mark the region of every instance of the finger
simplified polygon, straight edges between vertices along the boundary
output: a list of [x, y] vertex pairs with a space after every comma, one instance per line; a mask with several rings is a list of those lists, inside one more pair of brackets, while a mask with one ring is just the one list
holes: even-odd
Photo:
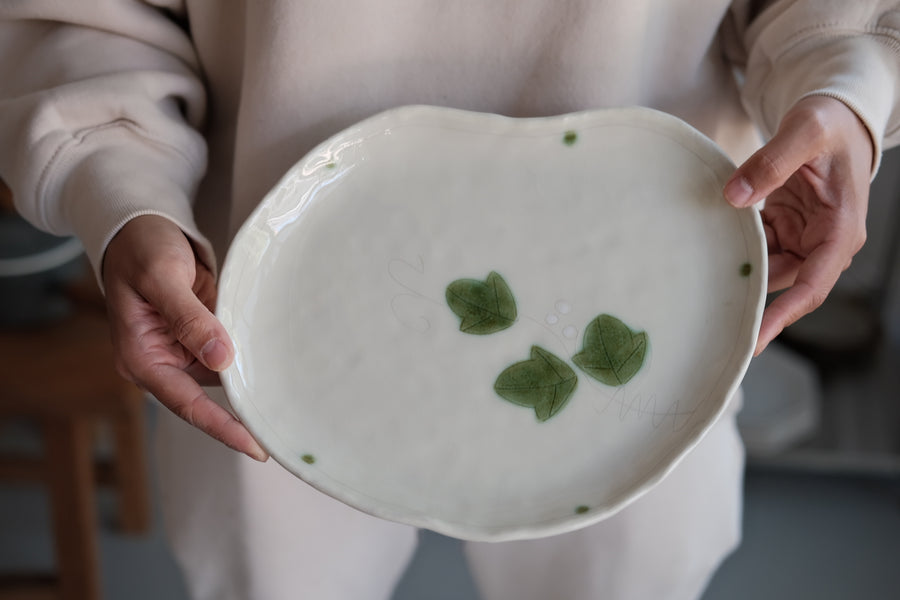
[[198, 360], [183, 370], [203, 387], [217, 387], [221, 386], [221, 380], [218, 372], [208, 369]]
[[803, 261], [799, 256], [786, 252], [769, 254], [768, 285], [767, 293], [772, 293], [785, 289], [793, 285], [796, 280]]
[[761, 353], [766, 346], [788, 326], [820, 306], [836, 283], [846, 263], [845, 254], [841, 247], [835, 243], [825, 243], [817, 248], [810, 254], [799, 268], [794, 284], [777, 297], [764, 311], [755, 354]]
[[778, 236], [774, 228], [767, 218], [766, 211], [762, 211], [763, 226], [767, 244], [768, 262], [768, 285], [767, 292], [772, 293], [786, 288], [792, 285], [796, 279], [797, 273], [802, 263], [802, 259], [797, 255], [782, 249], [778, 240]]
[[[802, 259], [796, 255], [789, 253], [782, 253], [769, 255], [769, 279], [767, 292], [771, 293], [786, 289], [793, 285], [796, 280], [799, 270], [803, 263]], [[842, 272], [848, 270], [852, 262], [852, 258], [846, 262], [842, 268]]]
[[204, 366], [213, 371], [223, 371], [233, 360], [233, 348], [228, 335], [224, 328], [214, 315], [194, 293], [192, 289], [186, 286], [173, 285], [166, 288], [164, 293], [145, 292], [147, 301], [155, 306], [164, 319], [169, 325], [174, 335], [184, 347], [202, 362]]
[[735, 207], [742, 208], [755, 204], [786, 183], [789, 178], [806, 163], [815, 157], [821, 149], [819, 140], [824, 139], [819, 129], [819, 122], [813, 118], [802, 120], [787, 120], [775, 136], [741, 165], [735, 172], [726, 184], [723, 191], [726, 200]]
[[190, 375], [178, 368], [167, 365], [155, 365], [146, 372], [139, 383], [169, 409], [187, 422], [231, 448], [262, 462], [268, 460], [268, 454], [252, 436], [240, 421], [210, 398]]

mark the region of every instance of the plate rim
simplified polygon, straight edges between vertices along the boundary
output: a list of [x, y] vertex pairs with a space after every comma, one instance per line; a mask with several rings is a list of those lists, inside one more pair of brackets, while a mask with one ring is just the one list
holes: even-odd
[[[427, 529], [460, 539], [495, 542], [539, 538], [573, 531], [599, 522], [619, 512], [647, 493], [670, 474], [703, 439], [728, 409], [752, 360], [765, 302], [768, 265], [763, 226], [757, 206], [736, 210], [748, 215], [759, 242], [752, 276], [763, 283], [754, 307], [749, 299], [745, 314], [753, 314], [750, 329], [754, 342], [735, 355], [736, 373], [729, 386], [725, 398], [681, 446], [675, 456], [666, 455], [667, 464], [657, 469], [640, 484], [620, 494], [609, 506], [592, 508], [589, 512], [513, 526], [490, 527], [462, 523], [407, 510], [384, 503], [364, 494], [346, 494], [347, 486], [338, 491], [328, 483], [337, 481], [320, 471], [301, 468], [292, 452], [281, 452], [280, 443], [267, 436], [260, 436], [258, 411], [254, 404], [241, 397], [238, 381], [238, 356], [220, 375], [227, 402], [232, 411], [276, 462], [292, 474], [321, 492], [356, 509], [379, 518]], [[336, 133], [315, 146], [291, 166], [266, 193], [235, 234], [228, 248], [219, 276], [216, 315], [231, 336], [232, 313], [226, 303], [239, 278], [233, 272], [243, 258], [240, 249], [271, 198], [305, 166], [341, 141], [356, 138], [368, 131], [382, 132], [391, 123], [426, 122], [436, 127], [446, 123], [465, 124], [465, 129], [498, 136], [513, 129], [563, 131], [577, 128], [579, 123], [597, 126], [605, 123], [646, 127], [655, 133], [665, 135], [694, 154], [707, 165], [723, 185], [737, 167], [715, 142], [679, 118], [655, 109], [639, 106], [594, 109], [549, 116], [518, 117], [446, 107], [417, 104], [397, 107], [375, 114]]]

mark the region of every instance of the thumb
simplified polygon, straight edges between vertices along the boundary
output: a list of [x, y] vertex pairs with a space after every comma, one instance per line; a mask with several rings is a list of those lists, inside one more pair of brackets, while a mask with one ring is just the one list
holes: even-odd
[[742, 208], [752, 205], [762, 200], [772, 192], [784, 185], [791, 176], [819, 152], [822, 138], [817, 119], [807, 119], [801, 112], [786, 116], [775, 136], [741, 165], [730, 178], [724, 187], [723, 193], [726, 200], [735, 207]]
[[225, 329], [210, 310], [202, 303], [189, 286], [172, 286], [157, 298], [148, 298], [156, 307], [182, 345], [212, 371], [221, 371], [231, 363], [233, 356], [233, 349]]

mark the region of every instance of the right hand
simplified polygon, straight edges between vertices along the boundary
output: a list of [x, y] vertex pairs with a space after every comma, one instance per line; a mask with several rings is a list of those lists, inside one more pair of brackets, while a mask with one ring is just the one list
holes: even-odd
[[111, 241], [104, 256], [102, 273], [118, 370], [126, 378], [151, 393], [165, 406], [184, 420], [232, 448], [260, 461], [267, 461], [268, 455], [240, 422], [204, 392], [201, 386], [219, 384], [217, 373], [232, 363], [234, 352], [228, 334], [213, 314], [216, 297], [214, 276], [197, 258], [190, 242], [177, 225], [165, 218], [151, 215], [138, 217], [128, 222]]

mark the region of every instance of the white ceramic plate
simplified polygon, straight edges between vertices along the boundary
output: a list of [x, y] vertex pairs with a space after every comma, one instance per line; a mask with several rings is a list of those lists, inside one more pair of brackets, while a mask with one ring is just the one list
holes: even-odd
[[400, 108], [371, 118], [326, 141], [293, 167], [265, 198], [238, 233], [222, 271], [218, 314], [236, 344], [236, 359], [222, 379], [233, 410], [277, 461], [314, 487], [362, 511], [461, 538], [492, 541], [544, 536], [572, 530], [608, 517], [652, 487], [703, 437], [739, 384], [751, 358], [763, 306], [767, 266], [764, 236], [757, 211], [731, 209], [720, 193], [734, 167], [712, 142], [675, 118], [645, 109], [610, 110], [526, 120], [423, 106]]

